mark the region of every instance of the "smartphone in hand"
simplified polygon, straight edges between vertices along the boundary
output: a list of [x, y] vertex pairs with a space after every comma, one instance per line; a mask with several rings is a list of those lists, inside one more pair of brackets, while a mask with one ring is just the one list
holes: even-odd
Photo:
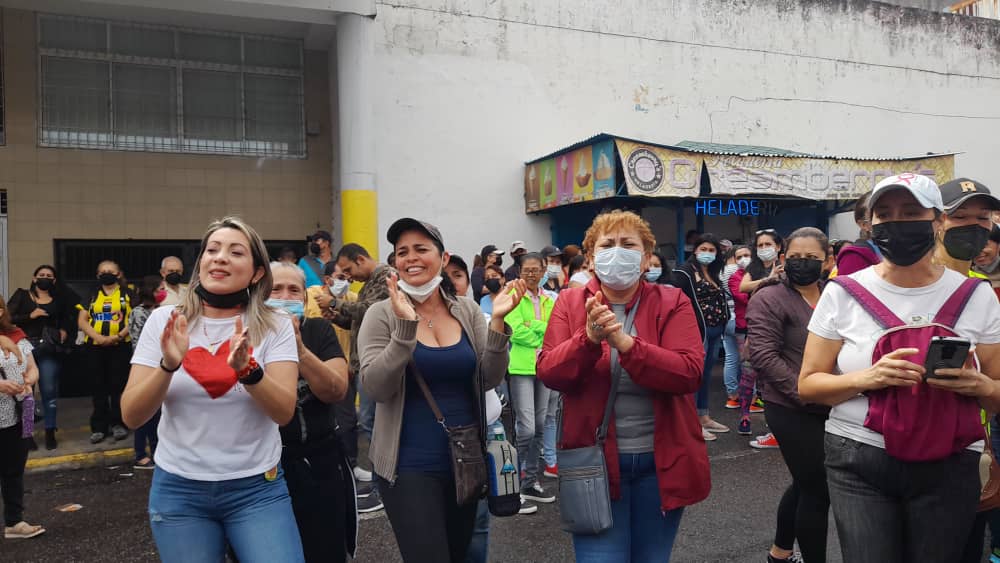
[[968, 339], [957, 337], [946, 337], [936, 336], [931, 339], [924, 365], [926, 370], [925, 378], [952, 378], [956, 377], [935, 374], [937, 369], [959, 369], [963, 367], [971, 347], [971, 343]]

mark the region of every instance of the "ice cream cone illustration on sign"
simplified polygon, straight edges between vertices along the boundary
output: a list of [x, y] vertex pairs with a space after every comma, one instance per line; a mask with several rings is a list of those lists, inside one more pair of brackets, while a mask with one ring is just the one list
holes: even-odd
[[534, 164], [527, 166], [525, 174], [525, 185], [526, 211], [535, 211], [540, 208], [539, 193], [539, 178], [537, 165]]
[[538, 164], [538, 171], [541, 182], [541, 189], [539, 202], [540, 208], [549, 208], [557, 205], [556, 189], [557, 163], [557, 159], [549, 159]]
[[588, 185], [591, 177], [589, 169], [585, 167], [584, 155], [582, 153], [577, 156], [578, 165], [577, 167], [576, 180], [578, 187], [584, 187]]
[[593, 198], [597, 199], [614, 196], [616, 188], [615, 181], [615, 156], [614, 140], [609, 140], [598, 143], [592, 146], [592, 161], [594, 164], [594, 174], [592, 179], [593, 185]]
[[593, 176], [593, 148], [589, 146], [577, 150], [573, 153], [573, 157], [575, 165], [574, 188], [572, 201], [577, 202], [589, 200], [593, 199], [594, 195], [592, 182]]
[[562, 205], [572, 203], [574, 190], [573, 189], [574, 181], [573, 179], [572, 154], [567, 154], [557, 158], [558, 165], [557, 184], [557, 204]]
[[601, 152], [598, 161], [598, 165], [596, 169], [596, 179], [600, 181], [605, 181], [611, 178], [613, 170], [612, 171], [610, 160], [608, 156], [605, 152]]

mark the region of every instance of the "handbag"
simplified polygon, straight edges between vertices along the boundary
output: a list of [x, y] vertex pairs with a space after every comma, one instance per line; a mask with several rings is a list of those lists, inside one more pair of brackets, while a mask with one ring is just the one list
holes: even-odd
[[448, 426], [425, 381], [415, 363], [411, 360], [408, 365], [415, 379], [439, 424], [443, 427], [448, 437], [456, 494], [456, 502], [460, 507], [477, 501], [487, 492], [487, 473], [482, 434], [479, 424], [456, 426]]
[[997, 463], [992, 446], [989, 428], [989, 422], [983, 425], [986, 427], [986, 435], [984, 451], [981, 455], [980, 462], [981, 494], [977, 512], [982, 512], [998, 508], [1000, 508], [1000, 467]]
[[[617, 349], [611, 346], [611, 387], [601, 423], [597, 429], [595, 445], [569, 449], [556, 449], [559, 462], [559, 483], [560, 513], [564, 530], [574, 534], [595, 535], [612, 528], [613, 523], [608, 474], [604, 448], [607, 432], [623, 369], [620, 363]], [[622, 330], [627, 334], [631, 332], [639, 305], [638, 299], [626, 317]], [[562, 443], [563, 414], [564, 410], [560, 409], [558, 425], [557, 445]]]

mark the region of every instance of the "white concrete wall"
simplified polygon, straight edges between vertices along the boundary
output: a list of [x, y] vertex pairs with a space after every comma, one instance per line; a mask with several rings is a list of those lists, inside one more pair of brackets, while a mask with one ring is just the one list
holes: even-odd
[[1000, 121], [1000, 23], [857, 0], [777, 0], [770, 2], [623, 0], [395, 0], [377, 6], [375, 109], [380, 233], [398, 216], [413, 215], [438, 223], [450, 247], [468, 258], [487, 241], [503, 247], [520, 238], [536, 248], [549, 241], [548, 219], [523, 214], [522, 163], [602, 131], [668, 144], [684, 139], [769, 145], [825, 154], [885, 156], [915, 155], [931, 151], [960, 151], [955, 171], [1000, 188], [1000, 170], [995, 165], [1000, 143], [996, 131]]

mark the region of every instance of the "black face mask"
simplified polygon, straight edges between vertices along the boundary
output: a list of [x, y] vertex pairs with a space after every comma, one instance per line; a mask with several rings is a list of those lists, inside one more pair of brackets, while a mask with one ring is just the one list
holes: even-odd
[[46, 278], [39, 278], [35, 283], [36, 287], [44, 291], [49, 291], [54, 287], [55, 283], [54, 279]]
[[103, 273], [98, 276], [100, 283], [105, 286], [113, 285], [118, 282], [118, 277], [114, 274], [107, 273]]
[[309, 246], [309, 250], [313, 255], [317, 255], [318, 256], [321, 252], [321, 247], [316, 243], [311, 243]]
[[917, 262], [925, 256], [933, 249], [935, 244], [934, 228], [932, 220], [924, 221], [897, 221], [875, 224], [872, 228], [872, 240], [882, 253], [886, 260], [898, 266], [910, 266]]
[[823, 262], [821, 260], [808, 258], [788, 258], [785, 262], [785, 271], [789, 281], [796, 286], [808, 286], [816, 283], [821, 279]]
[[948, 254], [954, 259], [965, 261], [971, 260], [979, 254], [987, 243], [990, 231], [978, 225], [968, 225], [960, 227], [955, 227], [944, 232], [943, 244]]
[[245, 305], [249, 303], [250, 295], [249, 289], [245, 289], [229, 294], [216, 294], [210, 292], [199, 284], [195, 289], [196, 294], [209, 306], [220, 309], [230, 309]]
[[499, 292], [501, 288], [501, 280], [493, 278], [485, 280], [484, 284], [490, 292], [492, 294]]
[[180, 273], [175, 272], [171, 272], [166, 275], [165, 280], [167, 284], [172, 285], [177, 285], [181, 283], [182, 277]]

